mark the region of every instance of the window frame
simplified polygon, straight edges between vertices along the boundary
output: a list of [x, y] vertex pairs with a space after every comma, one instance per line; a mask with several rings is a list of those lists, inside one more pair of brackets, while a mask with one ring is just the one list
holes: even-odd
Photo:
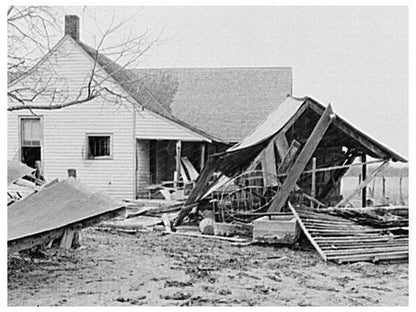
[[[44, 157], [43, 152], [44, 154], [44, 124], [43, 115], [18, 115], [18, 155], [19, 161], [22, 161], [22, 148], [25, 147], [29, 147], [25, 145], [23, 145], [23, 120], [28, 119], [33, 119], [40, 120], [41, 134], [40, 145], [37, 147], [40, 147], [40, 153], [42, 161], [43, 161]], [[36, 147], [38, 146], [34, 146], [32, 147]]]
[[[113, 133], [103, 132], [95, 132], [91, 133], [86, 133], [85, 140], [86, 151], [85, 156], [85, 160], [89, 161], [100, 160], [112, 160], [113, 158]], [[89, 138], [92, 137], [109, 137], [110, 142], [109, 145], [110, 151], [110, 155], [106, 156], [88, 156], [90, 155], [90, 151]]]

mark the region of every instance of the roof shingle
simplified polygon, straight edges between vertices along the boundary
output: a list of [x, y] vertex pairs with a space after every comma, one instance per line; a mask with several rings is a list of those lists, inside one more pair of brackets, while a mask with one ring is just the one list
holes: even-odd
[[[254, 67], [250, 68], [164, 68], [138, 69], [129, 71], [136, 77], [154, 82], [163, 77], [170, 76], [170, 81], [177, 84], [177, 91], [169, 98], [162, 99], [175, 117], [216, 137], [229, 142], [238, 142], [248, 134], [259, 124], [292, 92], [292, 71], [290, 67]], [[155, 89], [149, 88], [152, 93]]]

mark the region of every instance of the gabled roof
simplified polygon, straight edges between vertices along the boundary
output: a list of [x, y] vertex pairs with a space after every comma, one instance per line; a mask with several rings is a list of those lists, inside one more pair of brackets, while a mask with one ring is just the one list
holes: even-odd
[[74, 41], [89, 55], [115, 80], [138, 104], [148, 110], [174, 122], [181, 126], [206, 138], [210, 141], [224, 142], [222, 139], [204, 131], [199, 128], [189, 124], [171, 114], [170, 110], [163, 105], [149, 90], [147, 85], [144, 84], [142, 80], [131, 71], [121, 66], [95, 49], [79, 41]]
[[168, 98], [162, 99], [164, 107], [177, 118], [214, 136], [228, 142], [238, 142], [248, 134], [292, 93], [292, 69], [288, 67], [249, 67], [247, 68], [160, 68], [138, 69], [129, 71], [139, 80], [148, 81], [151, 91], [157, 90], [157, 84], [164, 86], [170, 82], [176, 88], [175, 92], [168, 94]]
[[[274, 111], [257, 127], [246, 137], [239, 143], [228, 149], [226, 153], [231, 153], [240, 151], [260, 144], [268, 140], [285, 127], [290, 121], [299, 116], [298, 111], [309, 109], [321, 115], [324, 111], [326, 107], [322, 104], [310, 97], [299, 98], [289, 97]], [[390, 159], [394, 161], [407, 162], [405, 158], [383, 145], [342, 118], [338, 115], [334, 113], [336, 117], [333, 122], [333, 127], [338, 129], [338, 142], [340, 142], [348, 140], [374, 158]]]

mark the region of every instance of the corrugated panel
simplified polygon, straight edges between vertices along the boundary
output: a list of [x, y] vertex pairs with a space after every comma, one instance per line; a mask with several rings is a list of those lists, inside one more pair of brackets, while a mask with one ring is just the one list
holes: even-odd
[[188, 130], [173, 122], [155, 114], [146, 110], [137, 112], [136, 118], [136, 137], [140, 139], [172, 140], [193, 141], [202, 141], [206, 139]]
[[[100, 97], [89, 102], [57, 110], [40, 110], [35, 112], [43, 117], [43, 161], [45, 177], [49, 180], [57, 178], [62, 179], [67, 177], [67, 169], [76, 168], [78, 179], [86, 184], [94, 187], [108, 195], [118, 198], [134, 198], [134, 158], [133, 112], [127, 108], [127, 103], [122, 103], [117, 106], [113, 102]], [[54, 58], [60, 62], [53, 66], [58, 75], [67, 78], [60, 87], [64, 90], [71, 90], [75, 93], [83, 86], [90, 73], [92, 62], [81, 48], [69, 40], [65, 40], [57, 52], [60, 57]], [[112, 148], [113, 158], [109, 160], [86, 160], [86, 133], [112, 133]], [[18, 115], [31, 115], [25, 111], [15, 111], [8, 114], [9, 129], [8, 142], [9, 150], [8, 154], [10, 159], [17, 153], [19, 145], [18, 140]], [[123, 92], [109, 82], [107, 83], [114, 91]], [[36, 103], [42, 104], [49, 104], [39, 97]]]

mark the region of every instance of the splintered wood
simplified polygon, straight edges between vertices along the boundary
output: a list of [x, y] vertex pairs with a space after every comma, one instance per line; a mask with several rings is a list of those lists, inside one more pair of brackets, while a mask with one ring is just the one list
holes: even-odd
[[409, 253], [408, 234], [402, 235], [392, 234], [390, 231], [398, 229], [379, 229], [369, 226], [360, 225], [355, 222], [342, 217], [332, 216], [326, 213], [318, 213], [305, 207], [297, 207], [296, 210], [290, 202], [289, 207], [296, 218], [301, 228], [314, 247], [325, 261], [335, 261], [339, 263], [348, 262], [367, 261], [371, 261], [408, 259]]

